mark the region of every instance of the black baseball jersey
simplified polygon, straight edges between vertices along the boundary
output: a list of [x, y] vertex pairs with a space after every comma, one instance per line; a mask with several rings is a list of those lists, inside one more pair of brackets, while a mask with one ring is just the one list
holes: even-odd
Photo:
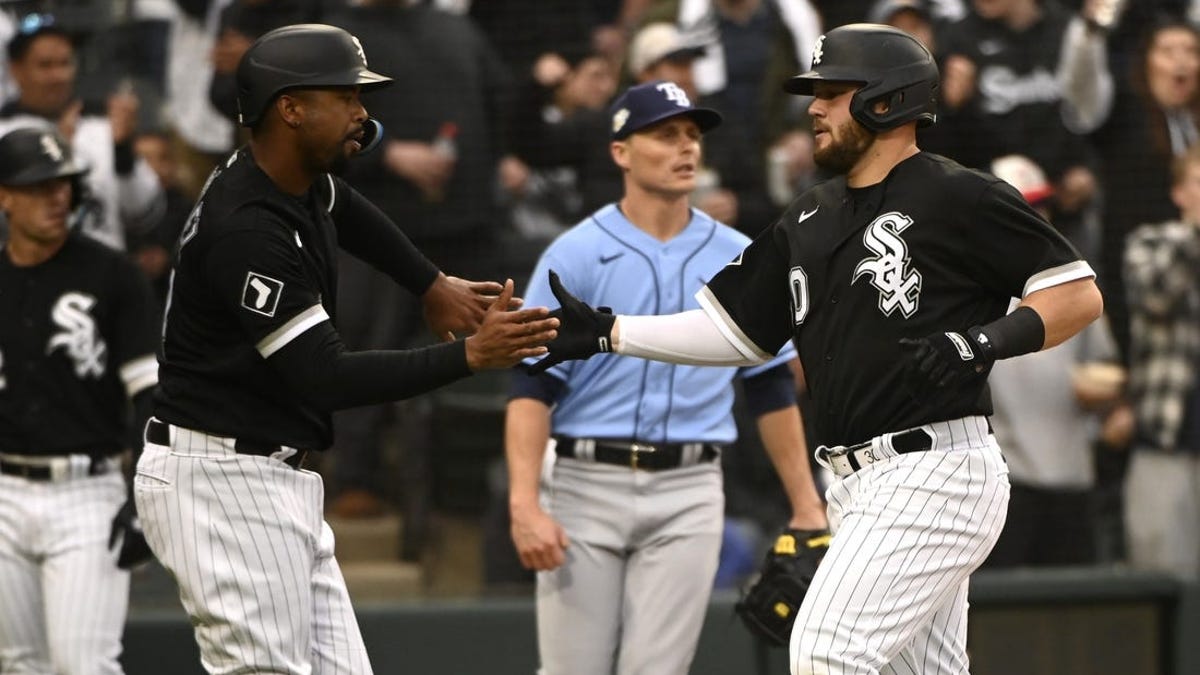
[[939, 155], [920, 153], [898, 164], [884, 181], [868, 188], [848, 189], [844, 176], [822, 183], [799, 197], [776, 222], [701, 290], [700, 301], [745, 354], [773, 355], [789, 337], [795, 340], [813, 400], [813, 423], [819, 442], [828, 445], [858, 443], [879, 434], [958, 417], [991, 414], [990, 398], [983, 382], [948, 391], [940, 397], [916, 401], [902, 384], [905, 366], [899, 339], [918, 338], [940, 331], [960, 331], [1003, 317], [1011, 298], [1094, 274], [1070, 244], [1029, 207], [1012, 187], [993, 176], [967, 169]]
[[104, 455], [120, 452], [126, 445], [129, 417], [128, 399], [156, 382], [154, 311], [151, 290], [141, 273], [124, 255], [75, 232], [55, 255], [41, 264], [22, 268], [12, 264], [6, 249], [0, 251], [0, 367], [0, 454], [57, 455], [76, 453]]
[[[342, 180], [324, 174], [300, 197], [281, 191], [260, 168], [245, 147], [213, 172], [180, 237], [164, 318], [159, 387], [154, 415], [165, 422], [222, 436], [312, 450], [326, 448], [332, 441], [330, 413], [301, 397], [268, 359], [310, 328], [335, 317], [336, 281], [336, 248], [341, 237], [358, 243], [357, 249], [370, 249], [361, 234], [371, 227], [396, 229], [394, 225]], [[413, 256], [398, 281], [411, 288], [425, 288], [438, 272], [424, 257]], [[361, 257], [365, 256], [344, 241], [339, 243]]]

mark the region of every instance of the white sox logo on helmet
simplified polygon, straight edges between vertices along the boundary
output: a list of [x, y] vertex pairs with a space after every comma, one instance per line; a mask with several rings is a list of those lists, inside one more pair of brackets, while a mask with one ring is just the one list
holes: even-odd
[[920, 272], [910, 268], [910, 258], [907, 244], [899, 235], [914, 222], [911, 218], [898, 212], [889, 212], [879, 216], [865, 229], [863, 243], [874, 255], [859, 262], [855, 268], [851, 283], [855, 283], [861, 275], [870, 275], [872, 284], [880, 293], [878, 306], [885, 316], [890, 316], [898, 308], [906, 319], [917, 311], [922, 279]]
[[816, 66], [819, 65], [823, 57], [823, 43], [825, 39], [825, 35], [821, 35], [817, 40], [812, 51], [812, 66]]
[[51, 312], [51, 318], [61, 330], [53, 335], [48, 342], [46, 351], [48, 355], [60, 346], [73, 361], [76, 375], [81, 378], [90, 377], [98, 379], [104, 374], [106, 367], [107, 346], [98, 334], [95, 321], [89, 312], [96, 303], [96, 298], [90, 295], [78, 292], [69, 292], [63, 294], [55, 304]]

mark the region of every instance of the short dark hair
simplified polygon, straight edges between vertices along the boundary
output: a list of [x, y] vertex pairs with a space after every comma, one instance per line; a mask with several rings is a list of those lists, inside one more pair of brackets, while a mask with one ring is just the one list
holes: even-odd
[[26, 55], [37, 38], [47, 35], [54, 35], [59, 36], [73, 43], [71, 33], [58, 24], [54, 16], [50, 14], [34, 13], [25, 16], [16, 24], [17, 31], [7, 44], [7, 54], [10, 62], [21, 61]]

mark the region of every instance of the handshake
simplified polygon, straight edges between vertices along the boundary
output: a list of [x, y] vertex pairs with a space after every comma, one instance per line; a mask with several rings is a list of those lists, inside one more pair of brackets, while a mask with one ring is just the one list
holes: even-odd
[[528, 357], [546, 355], [529, 367], [528, 372], [538, 374], [563, 361], [574, 359], [585, 359], [597, 353], [612, 351], [611, 334], [616, 318], [607, 306], [594, 309], [567, 291], [554, 271], [549, 271], [550, 287], [561, 306], [551, 312], [541, 308], [507, 311], [519, 305], [519, 301], [512, 298], [511, 280], [489, 308], [477, 333], [466, 339], [467, 362], [473, 373], [483, 369], [509, 367]]

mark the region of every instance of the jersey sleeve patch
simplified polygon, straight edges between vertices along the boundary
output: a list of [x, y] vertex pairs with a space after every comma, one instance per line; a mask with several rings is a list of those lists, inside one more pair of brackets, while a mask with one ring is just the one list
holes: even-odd
[[242, 295], [242, 307], [253, 312], [269, 317], [274, 317], [282, 292], [284, 285], [282, 281], [251, 271], [247, 273]]

